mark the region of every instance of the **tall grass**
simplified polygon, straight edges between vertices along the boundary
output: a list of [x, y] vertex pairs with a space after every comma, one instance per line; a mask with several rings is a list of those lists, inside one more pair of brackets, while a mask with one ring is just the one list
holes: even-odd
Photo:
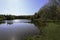
[[42, 34], [40, 35], [29, 36], [24, 39], [29, 40], [60, 40], [60, 23], [56, 24], [58, 23], [51, 22], [47, 22], [49, 23], [44, 27], [41, 27], [40, 30], [42, 28]]

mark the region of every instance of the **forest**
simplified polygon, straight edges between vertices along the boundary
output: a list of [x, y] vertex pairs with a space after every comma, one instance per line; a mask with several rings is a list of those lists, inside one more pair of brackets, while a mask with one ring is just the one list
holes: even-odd
[[29, 16], [24, 15], [26, 16], [21, 16], [9, 15], [0, 15], [0, 21], [4, 20], [8, 20], [19, 19], [31, 19], [32, 15], [27, 15]]
[[49, 0], [49, 2], [45, 5], [37, 12], [36, 12], [32, 18], [31, 18], [33, 23], [36, 25], [37, 25], [37, 26], [40, 30], [40, 34], [38, 35], [30, 35], [25, 38], [25, 40], [60, 40], [60, 0]]

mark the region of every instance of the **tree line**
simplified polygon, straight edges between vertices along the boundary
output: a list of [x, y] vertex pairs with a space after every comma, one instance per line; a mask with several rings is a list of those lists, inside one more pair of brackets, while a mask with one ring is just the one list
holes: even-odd
[[9, 15], [0, 15], [0, 20], [8, 20], [19, 19], [31, 19], [32, 15], [26, 16], [21, 16]]

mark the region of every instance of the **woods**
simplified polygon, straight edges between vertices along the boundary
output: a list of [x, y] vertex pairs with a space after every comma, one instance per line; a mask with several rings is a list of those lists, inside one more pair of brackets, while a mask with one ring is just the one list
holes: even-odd
[[31, 19], [32, 17], [32, 15], [26, 16], [21, 16], [9, 15], [0, 15], [0, 20], [8, 20], [19, 19]]
[[29, 36], [26, 38], [24, 39], [29, 40], [60, 40], [59, 36], [60, 38], [60, 0], [49, 0], [49, 2], [45, 5], [36, 13], [35, 14], [33, 17], [33, 20], [31, 21], [33, 21], [36, 26], [37, 24], [37, 26], [40, 30], [40, 34], [38, 35]]
[[[36, 14], [35, 12], [34, 18], [37, 19], [50, 20], [60, 20], [60, 4], [55, 0], [53, 0], [51, 1], [40, 9]], [[52, 3], [52, 5], [50, 4]], [[58, 0], [58, 1], [59, 1], [60, 0]], [[52, 1], [53, 1], [54, 2], [52, 2]]]

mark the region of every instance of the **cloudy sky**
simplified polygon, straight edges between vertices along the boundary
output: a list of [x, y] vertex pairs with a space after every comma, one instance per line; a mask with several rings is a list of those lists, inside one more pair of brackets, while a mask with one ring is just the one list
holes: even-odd
[[0, 0], [0, 14], [6, 14], [10, 15], [8, 14], [13, 15], [32, 15], [36, 12], [44, 5], [49, 1], [47, 0]]

